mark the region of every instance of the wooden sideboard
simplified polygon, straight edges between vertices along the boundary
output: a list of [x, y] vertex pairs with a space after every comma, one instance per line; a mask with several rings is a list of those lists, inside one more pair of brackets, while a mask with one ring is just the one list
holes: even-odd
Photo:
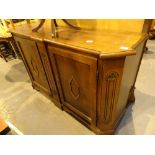
[[[33, 88], [34, 88], [48, 96], [59, 108], [68, 112], [86, 126], [97, 134], [113, 134], [126, 109], [131, 101], [134, 101], [134, 87], [142, 56], [144, 47], [148, 36], [146, 33], [125, 32], [113, 31], [104, 31], [74, 30], [69, 28], [61, 27], [57, 28], [58, 34], [58, 38], [52, 38], [50, 29], [45, 25], [37, 32], [32, 32], [32, 28], [36, 27], [37, 22], [32, 24], [26, 24], [17, 26], [11, 29], [10, 30], [19, 48], [26, 68], [31, 79]], [[144, 25], [145, 31], [148, 24], [147, 22]]]

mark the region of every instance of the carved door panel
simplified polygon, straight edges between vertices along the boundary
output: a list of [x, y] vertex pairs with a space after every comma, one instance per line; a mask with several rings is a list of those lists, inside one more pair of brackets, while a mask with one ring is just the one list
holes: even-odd
[[39, 52], [37, 47], [37, 43], [34, 41], [21, 38], [15, 37], [15, 39], [20, 50], [23, 58], [23, 60], [25, 64], [29, 74], [32, 81], [33, 85], [49, 94], [50, 94], [50, 91], [47, 80], [42, 63], [40, 57]]
[[85, 56], [68, 50], [50, 46], [48, 46], [48, 50], [50, 59], [54, 67], [54, 71], [56, 76], [57, 76], [57, 81], [60, 85], [59, 89], [64, 109], [66, 108], [70, 110], [74, 116], [78, 118], [79, 117], [81, 118], [89, 124], [94, 123], [95, 123], [96, 119], [96, 73], [97, 59], [92, 57]]

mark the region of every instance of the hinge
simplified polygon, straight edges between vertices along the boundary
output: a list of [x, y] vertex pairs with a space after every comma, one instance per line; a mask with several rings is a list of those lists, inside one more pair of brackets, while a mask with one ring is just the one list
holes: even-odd
[[99, 71], [97, 69], [96, 76], [96, 80], [98, 84], [99, 76]]

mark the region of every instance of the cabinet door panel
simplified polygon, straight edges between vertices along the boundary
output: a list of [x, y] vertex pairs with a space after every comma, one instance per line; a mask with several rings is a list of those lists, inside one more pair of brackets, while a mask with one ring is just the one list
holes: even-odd
[[95, 58], [89, 57], [75, 53], [71, 52], [71, 51], [58, 48], [50, 46], [48, 46], [48, 50], [50, 59], [55, 67], [55, 72], [58, 76], [58, 82], [59, 82], [61, 86], [61, 90], [59, 91], [63, 94], [61, 96], [64, 107], [65, 106], [76, 113], [78, 115], [90, 123], [95, 122], [96, 116], [96, 67], [97, 61]]
[[33, 84], [37, 85], [37, 87], [41, 88], [41, 89], [49, 94], [50, 94], [50, 91], [47, 80], [42, 63], [40, 57], [37, 47], [37, 45], [35, 41], [25, 39], [21, 38], [15, 37], [15, 39], [23, 57], [25, 64], [30, 75], [31, 79], [33, 83]]

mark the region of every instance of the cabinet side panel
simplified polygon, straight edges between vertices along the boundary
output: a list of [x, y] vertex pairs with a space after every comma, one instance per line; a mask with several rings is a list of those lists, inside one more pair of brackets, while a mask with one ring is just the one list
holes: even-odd
[[135, 90], [133, 89], [135, 80], [139, 67], [139, 65], [140, 63], [143, 50], [144, 42], [143, 42], [137, 47], [136, 51], [136, 55], [132, 56], [128, 56], [126, 57], [124, 66], [123, 75], [122, 79], [120, 92], [119, 96], [117, 109], [117, 113], [116, 117], [120, 117], [119, 116], [121, 112], [122, 114], [123, 108], [124, 110], [127, 104], [129, 95], [130, 95], [130, 91], [131, 91]]

